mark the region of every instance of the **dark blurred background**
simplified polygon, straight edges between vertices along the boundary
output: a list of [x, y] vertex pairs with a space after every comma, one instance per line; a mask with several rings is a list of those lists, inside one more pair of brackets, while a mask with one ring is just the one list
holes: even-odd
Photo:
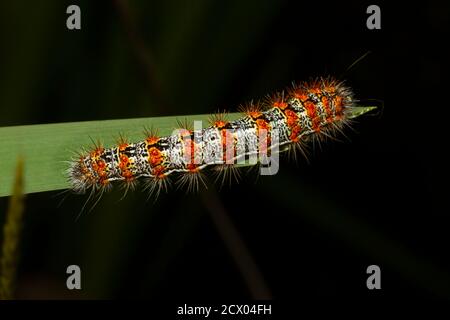
[[[130, 1], [42, 1], [34, 3], [20, 0], [0, 2], [0, 126], [92, 120], [212, 113], [220, 109], [235, 111], [238, 105], [288, 86], [293, 81], [328, 75], [344, 78], [362, 104], [384, 106], [383, 112], [360, 118], [353, 131], [346, 131], [351, 141], [328, 143], [310, 154], [310, 162], [282, 160], [278, 175], [257, 177], [255, 172], [245, 173], [241, 182], [191, 195], [174, 188], [153, 202], [141, 191], [130, 193], [122, 202], [120, 189], [105, 195], [93, 211], [75, 220], [87, 197], [70, 196], [59, 206], [57, 192], [27, 195], [17, 297], [36, 299], [154, 298], [197, 299], [250, 298], [303, 299], [381, 297], [450, 297], [449, 227], [450, 221], [445, 189], [441, 187], [447, 157], [443, 156], [446, 100], [442, 84], [445, 74], [440, 64], [448, 57], [448, 49], [435, 50], [436, 43], [448, 41], [449, 2], [422, 2], [420, 8], [412, 5], [397, 8], [378, 2], [382, 15], [382, 30], [366, 29], [366, 8], [373, 2], [361, 1], [225, 1]], [[81, 266], [83, 291], [66, 290], [66, 266], [73, 264]], [[70, 32], [66, 27], [66, 7], [72, 3], [81, 6], [82, 30]], [[381, 291], [368, 291], [366, 268], [373, 263], [381, 267]], [[347, 72], [348, 67], [369, 50], [370, 54]], [[6, 212], [8, 198], [0, 198], [0, 212]]]

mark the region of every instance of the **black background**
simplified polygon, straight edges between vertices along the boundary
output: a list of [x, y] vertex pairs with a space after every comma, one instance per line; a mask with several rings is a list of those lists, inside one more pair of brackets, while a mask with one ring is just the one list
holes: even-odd
[[[445, 187], [446, 148], [445, 131], [446, 88], [443, 84], [446, 76], [441, 64], [448, 55], [448, 50], [437, 46], [447, 40], [449, 24], [448, 3], [430, 2], [394, 7], [381, 2], [382, 30], [368, 30], [366, 8], [372, 3], [361, 1], [339, 1], [327, 3], [320, 1], [91, 1], [69, 2], [47, 0], [40, 4], [19, 1], [1, 3], [0, 103], [1, 126], [90, 120], [207, 113], [215, 112], [219, 108], [233, 111], [242, 103], [284, 88], [294, 81], [329, 75], [344, 78], [362, 104], [382, 106], [382, 112], [360, 118], [344, 143], [329, 143], [311, 153], [309, 162], [283, 160], [278, 175], [257, 177], [255, 172], [247, 174], [240, 183], [187, 195], [182, 191], [172, 190], [154, 203], [138, 190], [119, 203], [120, 191], [114, 191], [104, 197], [93, 212], [74, 221], [85, 200], [83, 196], [70, 196], [59, 208], [54, 193], [28, 194], [17, 297], [28, 299], [168, 298], [180, 301], [260, 298], [291, 299], [309, 299], [450, 298], [450, 280], [448, 252], [450, 222]], [[228, 249], [214, 221], [204, 201], [212, 197], [223, 206], [261, 275], [254, 283], [245, 276]], [[65, 27], [65, 8], [72, 3], [80, 4], [82, 12], [82, 30], [69, 32]], [[65, 268], [71, 264], [81, 265], [83, 290], [75, 292], [65, 289]], [[366, 268], [373, 263], [381, 267], [381, 291], [371, 291], [366, 288]], [[123, 22], [123, 8], [116, 3], [128, 4], [128, 22]], [[347, 72], [349, 66], [368, 51], [372, 52]], [[139, 56], [143, 51], [151, 63], [150, 70]], [[2, 213], [7, 209], [7, 198], [0, 200]], [[242, 246], [235, 245], [232, 252], [242, 252]], [[127, 31], [130, 25], [135, 27], [136, 33]]]

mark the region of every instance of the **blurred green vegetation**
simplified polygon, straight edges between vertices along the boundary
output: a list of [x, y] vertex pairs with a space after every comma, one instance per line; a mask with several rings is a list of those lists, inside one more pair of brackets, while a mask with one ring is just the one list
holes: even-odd
[[[387, 46], [383, 32], [367, 33], [361, 13], [365, 13], [365, 6], [356, 0], [345, 4], [280, 0], [258, 1], [177, 1], [62, 1], [50, 0], [32, 4], [26, 0], [0, 2], [0, 127], [54, 123], [204, 114], [224, 110], [236, 111], [238, 105], [284, 88], [292, 81], [325, 75], [341, 75], [352, 62], [369, 50], [373, 53], [345, 76], [359, 99], [383, 99], [386, 80], [384, 74], [397, 68], [395, 64], [385, 71], [385, 52], [398, 52]], [[438, 213], [430, 212], [424, 175], [416, 170], [420, 166], [412, 151], [417, 149], [405, 139], [400, 143], [392, 137], [400, 122], [391, 115], [403, 109], [399, 103], [384, 119], [364, 118], [356, 128], [358, 133], [349, 133], [352, 143], [331, 143], [311, 155], [310, 164], [302, 162], [297, 166], [285, 161], [276, 177], [262, 177], [256, 182], [247, 174], [241, 182], [220, 190], [218, 199], [250, 252], [273, 297], [321, 296], [358, 297], [365, 294], [365, 267], [378, 262], [391, 281], [388, 296], [408, 292], [449, 297], [448, 273], [439, 255], [446, 250], [447, 230], [444, 223], [432, 226], [429, 221], [440, 221]], [[229, 251], [200, 196], [173, 189], [153, 203], [139, 190], [118, 201], [123, 191], [114, 190], [103, 198], [92, 212], [75, 220], [86, 198], [79, 196], [62, 197], [49, 191], [28, 195], [22, 243], [22, 261], [18, 269], [18, 298], [153, 298], [158, 297], [181, 298], [239, 298], [253, 296]], [[65, 268], [71, 264], [81, 265], [83, 291], [67, 291]], [[78, 3], [82, 12], [82, 30], [70, 31], [65, 28], [66, 6]], [[101, 127], [97, 138], [112, 142], [114, 127]], [[40, 133], [24, 130], [21, 135], [33, 134], [33, 148], [39, 149]], [[15, 141], [7, 141], [0, 153], [12, 155]], [[89, 144], [84, 130], [70, 143]], [[9, 187], [10, 179], [0, 174], [1, 191]], [[60, 149], [50, 156], [65, 161], [66, 150]], [[0, 199], [0, 212], [6, 212], [7, 197]], [[413, 210], [427, 212], [427, 221], [420, 215], [409, 214]], [[134, 137], [142, 129], [140, 123], [129, 132]], [[25, 163], [25, 170], [39, 164]], [[61, 179], [54, 188], [65, 187]], [[0, 215], [0, 223], [5, 223], [5, 216]]]

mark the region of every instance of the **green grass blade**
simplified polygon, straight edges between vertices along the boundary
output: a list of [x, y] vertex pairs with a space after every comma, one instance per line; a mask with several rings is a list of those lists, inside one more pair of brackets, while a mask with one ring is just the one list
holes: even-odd
[[[208, 121], [209, 115], [191, 115], [189, 116], [164, 117], [129, 119], [46, 124], [6, 127], [0, 128], [0, 196], [7, 196], [11, 194], [10, 186], [13, 184], [15, 163], [18, 155], [22, 155], [25, 163], [25, 185], [24, 192], [29, 193], [65, 189], [69, 187], [65, 172], [68, 166], [67, 162], [72, 158], [77, 151], [92, 146], [92, 140], [102, 142], [105, 147], [114, 145], [120, 134], [126, 136], [130, 142], [138, 141], [144, 138], [143, 132], [145, 127], [157, 127], [159, 135], [169, 135], [177, 126], [177, 119], [190, 121]], [[352, 111], [352, 118], [370, 111], [375, 107], [355, 107]], [[235, 119], [243, 114], [237, 113], [229, 114], [229, 120]]]

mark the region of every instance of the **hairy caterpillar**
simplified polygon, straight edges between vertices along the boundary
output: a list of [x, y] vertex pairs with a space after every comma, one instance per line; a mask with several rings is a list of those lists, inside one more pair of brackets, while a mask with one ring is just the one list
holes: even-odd
[[176, 131], [172, 135], [160, 137], [152, 130], [146, 133], [146, 138], [140, 142], [130, 143], [123, 139], [115, 146], [108, 148], [96, 146], [88, 154], [80, 154], [78, 158], [72, 160], [68, 172], [69, 181], [75, 193], [83, 193], [88, 189], [105, 191], [115, 181], [120, 181], [124, 183], [127, 190], [134, 187], [138, 180], [144, 180], [150, 193], [158, 193], [167, 187], [170, 176], [176, 175], [181, 185], [186, 184], [189, 189], [197, 188], [202, 181], [203, 170], [212, 167], [226, 173], [234, 169], [237, 163], [256, 156], [256, 163], [262, 162], [263, 156], [278, 154], [279, 150], [303, 150], [304, 144], [311, 140], [332, 137], [350, 122], [349, 115], [355, 105], [352, 91], [341, 82], [330, 78], [324, 78], [309, 82], [295, 85], [285, 91], [274, 94], [262, 102], [252, 103], [245, 107], [245, 117], [232, 121], [227, 121], [226, 114], [219, 114], [211, 117], [209, 127], [194, 130], [186, 128]]

